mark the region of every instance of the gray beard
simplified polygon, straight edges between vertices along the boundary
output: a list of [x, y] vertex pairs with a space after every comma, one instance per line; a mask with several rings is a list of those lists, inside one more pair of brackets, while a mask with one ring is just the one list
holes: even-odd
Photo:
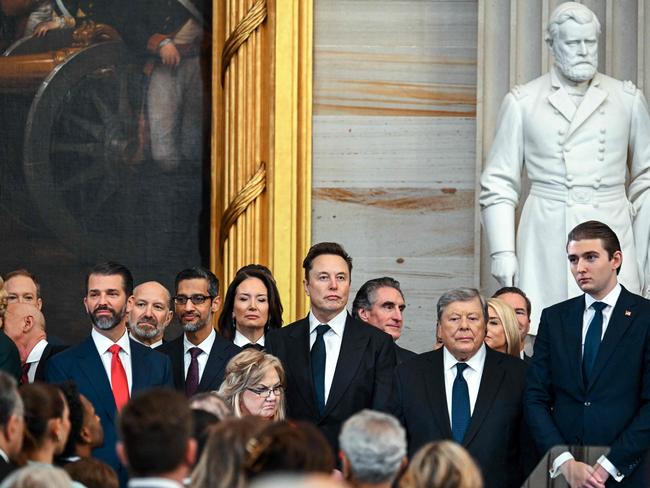
[[156, 337], [156, 336], [160, 334], [160, 330], [156, 328], [150, 329], [152, 328], [145, 328], [140, 326], [137, 322], [133, 323], [129, 322], [129, 327], [131, 332], [136, 338], [141, 339], [152, 339]]
[[110, 330], [116, 327], [121, 321], [122, 317], [115, 316], [111, 318], [105, 317], [96, 318], [91, 314], [90, 318], [92, 322], [98, 329], [103, 330]]
[[571, 81], [578, 83], [591, 80], [595, 76], [597, 69], [597, 60], [593, 60], [593, 64], [588, 67], [584, 64], [577, 66], [569, 66], [565, 59], [560, 56], [555, 56], [555, 64], [564, 77]]
[[186, 323], [182, 325], [184, 332], [189, 332], [191, 333], [196, 332], [201, 329], [207, 324], [202, 322], [198, 321], [200, 322], [192, 323]]

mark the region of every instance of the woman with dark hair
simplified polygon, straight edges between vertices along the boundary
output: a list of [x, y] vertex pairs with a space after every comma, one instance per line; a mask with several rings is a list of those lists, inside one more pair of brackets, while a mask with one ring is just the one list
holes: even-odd
[[[66, 444], [71, 428], [68, 404], [62, 391], [53, 385], [38, 383], [27, 384], [20, 387], [19, 392], [24, 405], [24, 415], [25, 427], [21, 457], [23, 462], [31, 466], [46, 465], [52, 465], [55, 456], [61, 454]], [[72, 480], [69, 486], [79, 488], [84, 486]]]
[[281, 328], [282, 322], [282, 314], [283, 310], [278, 290], [274, 279], [269, 269], [261, 265], [249, 265], [240, 269], [228, 288], [219, 320], [219, 333], [226, 339], [231, 341], [239, 347], [254, 347], [260, 351], [264, 346], [264, 337], [266, 332], [271, 329]]

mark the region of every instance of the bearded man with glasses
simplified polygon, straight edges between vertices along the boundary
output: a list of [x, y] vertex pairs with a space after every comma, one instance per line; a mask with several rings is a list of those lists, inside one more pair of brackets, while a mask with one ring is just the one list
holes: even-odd
[[219, 311], [221, 304], [218, 279], [212, 272], [202, 267], [194, 267], [180, 271], [175, 278], [175, 296], [173, 297], [175, 312], [184, 333], [176, 339], [160, 346], [157, 350], [168, 355], [171, 360], [175, 388], [183, 392], [189, 397], [197, 393], [218, 390], [223, 380], [225, 368], [229, 360], [239, 352], [240, 348], [216, 334], [212, 324], [212, 316]]

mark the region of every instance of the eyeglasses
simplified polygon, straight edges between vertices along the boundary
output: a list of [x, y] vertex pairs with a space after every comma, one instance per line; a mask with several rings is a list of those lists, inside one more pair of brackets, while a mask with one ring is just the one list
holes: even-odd
[[284, 391], [284, 387], [280, 385], [270, 388], [263, 387], [259, 388], [250, 387], [245, 389], [254, 393], [259, 396], [267, 398], [271, 396], [271, 391], [276, 396], [280, 396]]
[[206, 300], [215, 298], [208, 295], [195, 294], [190, 296], [182, 295], [177, 295], [173, 297], [174, 303], [180, 305], [185, 305], [189, 299], [194, 305], [199, 305], [204, 304]]

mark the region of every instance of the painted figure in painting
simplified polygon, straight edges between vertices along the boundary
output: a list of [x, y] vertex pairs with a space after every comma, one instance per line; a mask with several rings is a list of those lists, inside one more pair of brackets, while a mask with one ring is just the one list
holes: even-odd
[[[515, 86], [505, 97], [499, 115], [496, 134], [481, 181], [480, 204], [483, 224], [491, 254], [491, 273], [504, 286], [517, 286], [525, 291], [533, 304], [534, 316], [531, 325], [531, 334], [536, 335], [539, 312], [546, 307], [581, 293], [571, 275], [566, 258], [565, 244], [568, 231], [583, 221], [596, 219], [609, 225], [620, 238], [625, 258], [618, 280], [631, 291], [650, 295], [650, 261], [648, 255], [650, 239], [650, 141], [650, 119], [644, 95], [632, 82], [617, 80], [597, 72], [600, 24], [595, 14], [585, 6], [574, 2], [559, 4], [550, 17], [545, 38], [556, 60], [550, 72], [522, 86]], [[515, 240], [515, 211], [521, 198], [524, 169], [531, 183], [530, 192], [522, 211]]]

